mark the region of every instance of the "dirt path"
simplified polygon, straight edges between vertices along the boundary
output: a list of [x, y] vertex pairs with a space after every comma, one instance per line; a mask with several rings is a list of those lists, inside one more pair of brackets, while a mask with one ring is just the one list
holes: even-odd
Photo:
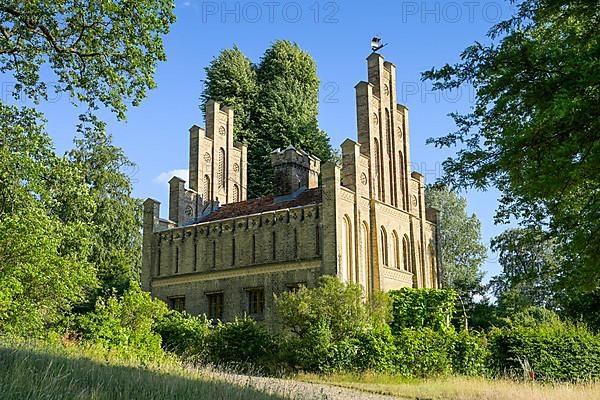
[[292, 380], [266, 377], [258, 377], [219, 372], [211, 371], [207, 373], [216, 379], [229, 382], [240, 386], [253, 388], [265, 393], [279, 395], [291, 400], [389, 400], [396, 399], [395, 397], [380, 395], [339, 387], [313, 383], [301, 382]]

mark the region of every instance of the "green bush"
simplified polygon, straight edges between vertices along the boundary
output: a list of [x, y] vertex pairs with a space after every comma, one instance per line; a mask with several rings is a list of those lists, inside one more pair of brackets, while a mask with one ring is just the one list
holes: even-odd
[[396, 371], [402, 375], [414, 377], [423, 377], [447, 375], [452, 372], [452, 362], [451, 357], [452, 339], [451, 334], [435, 331], [430, 328], [412, 329], [406, 328], [395, 333], [395, 340], [396, 354], [395, 359]]
[[251, 319], [239, 319], [232, 322], [217, 325], [206, 339], [205, 361], [219, 366], [232, 367], [242, 370], [270, 369], [279, 351], [279, 344], [274, 336], [270, 334], [264, 326]]
[[463, 330], [453, 335], [453, 343], [451, 356], [453, 373], [461, 375], [472, 376], [480, 376], [488, 374], [487, 365], [489, 357], [487, 338], [485, 334], [476, 332]]
[[571, 381], [579, 381], [600, 378], [600, 337], [593, 334], [585, 328], [565, 324], [555, 325], [540, 325], [535, 327], [521, 326], [506, 327], [492, 331], [489, 337], [491, 358], [490, 367], [495, 374], [522, 375], [524, 370], [523, 363], [528, 363], [537, 380], [552, 381], [560, 380]]
[[83, 342], [95, 345], [99, 345], [108, 350], [115, 351], [124, 356], [138, 358], [142, 360], [156, 360], [164, 357], [164, 353], [161, 347], [161, 336], [153, 331], [153, 325], [167, 313], [167, 306], [161, 301], [150, 297], [149, 293], [142, 291], [138, 284], [132, 282], [130, 288], [120, 297], [113, 295], [108, 300], [98, 299], [94, 311], [80, 316], [75, 319], [74, 328], [80, 335]]
[[185, 357], [193, 355], [203, 357], [202, 353], [205, 348], [205, 342], [211, 330], [211, 323], [204, 315], [200, 316], [195, 316], [185, 313], [187, 312], [170, 311], [165, 317], [158, 321], [154, 329], [162, 337], [162, 346], [165, 350]]
[[405, 288], [388, 292], [388, 296], [391, 298], [392, 306], [392, 318], [391, 327], [394, 334], [401, 331], [406, 328], [427, 328], [444, 331], [452, 329], [449, 323], [453, 316], [455, 310], [456, 294], [453, 290], [443, 289], [426, 289]]

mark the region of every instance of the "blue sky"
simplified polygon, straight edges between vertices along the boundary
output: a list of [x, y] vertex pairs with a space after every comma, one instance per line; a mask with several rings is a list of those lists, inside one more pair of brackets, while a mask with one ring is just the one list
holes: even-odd
[[[495, 23], [509, 16], [512, 11], [509, 3], [504, 1], [372, 1], [366, 2], [334, 1], [259, 1], [251, 2], [176, 0], [177, 19], [165, 41], [167, 61], [159, 65], [156, 72], [157, 89], [150, 91], [141, 106], [129, 110], [126, 122], [117, 122], [113, 116], [107, 115], [108, 126], [116, 144], [124, 149], [137, 168], [131, 171], [135, 195], [143, 198], [152, 197], [162, 202], [162, 215], [167, 213], [167, 181], [173, 171], [186, 169], [188, 161], [188, 129], [193, 124], [205, 125], [198, 105], [204, 77], [204, 68], [219, 51], [235, 44], [254, 62], [258, 62], [265, 49], [276, 39], [294, 40], [315, 59], [321, 81], [319, 125], [330, 135], [333, 146], [338, 147], [346, 137], [356, 138], [356, 125], [354, 87], [360, 80], [367, 80], [366, 59], [370, 52], [370, 38], [379, 34], [389, 45], [381, 51], [385, 58], [397, 65], [398, 99], [410, 109], [411, 156], [413, 168], [423, 173], [429, 183], [441, 174], [441, 161], [454, 153], [453, 149], [440, 150], [425, 144], [426, 138], [442, 135], [453, 129], [453, 122], [446, 114], [455, 111], [467, 111], [473, 102], [473, 92], [468, 89], [453, 93], [432, 93], [430, 84], [419, 81], [421, 72], [459, 59], [460, 52], [476, 40], [484, 41], [487, 30]], [[71, 104], [67, 97], [55, 97], [40, 107], [48, 120], [48, 129], [61, 153], [71, 147], [77, 116], [82, 111]], [[492, 223], [498, 193], [469, 191], [465, 195], [469, 203], [469, 211], [477, 214], [482, 223], [482, 234], [485, 242], [506, 228]], [[499, 272], [494, 254], [485, 265], [488, 278]], [[1, 96], [7, 101], [12, 81], [5, 76]]]

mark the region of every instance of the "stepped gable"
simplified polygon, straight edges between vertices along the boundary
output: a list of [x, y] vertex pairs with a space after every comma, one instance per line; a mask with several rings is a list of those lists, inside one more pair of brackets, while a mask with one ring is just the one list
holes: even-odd
[[304, 206], [312, 204], [318, 204], [322, 202], [322, 197], [321, 188], [306, 189], [296, 197], [288, 201], [279, 202], [275, 202], [276, 196], [267, 196], [248, 200], [240, 202], [227, 204], [212, 213], [199, 221], [199, 223], [226, 219], [272, 211], [289, 208]]

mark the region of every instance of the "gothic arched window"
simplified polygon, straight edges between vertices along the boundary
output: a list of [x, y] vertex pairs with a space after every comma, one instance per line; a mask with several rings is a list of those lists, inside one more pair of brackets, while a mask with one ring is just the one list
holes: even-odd
[[225, 152], [223, 148], [220, 148], [219, 151], [218, 163], [217, 174], [217, 178], [219, 185], [220, 188], [225, 188], [226, 173], [225, 168]]
[[206, 202], [211, 200], [211, 194], [210, 177], [207, 175], [205, 175], [204, 178], [202, 195], [203, 199], [202, 200]]
[[405, 235], [403, 239], [403, 266], [405, 271], [412, 272], [411, 270], [410, 261], [410, 250], [408, 237]]
[[380, 232], [380, 240], [381, 244], [380, 248], [381, 260], [381, 264], [385, 265], [387, 266], [389, 262], [388, 255], [388, 246], [387, 233], [384, 227], [382, 226], [381, 225]]
[[393, 264], [394, 268], [399, 269], [401, 269], [400, 256], [400, 244], [398, 236], [396, 231], [393, 231], [392, 235], [393, 249]]
[[235, 184], [233, 185], [232, 196], [232, 201], [234, 202], [238, 202], [240, 201], [239, 188], [237, 184]]
[[342, 269], [341, 274], [344, 281], [352, 281], [352, 229], [350, 219], [346, 214], [343, 219], [342, 230]]

